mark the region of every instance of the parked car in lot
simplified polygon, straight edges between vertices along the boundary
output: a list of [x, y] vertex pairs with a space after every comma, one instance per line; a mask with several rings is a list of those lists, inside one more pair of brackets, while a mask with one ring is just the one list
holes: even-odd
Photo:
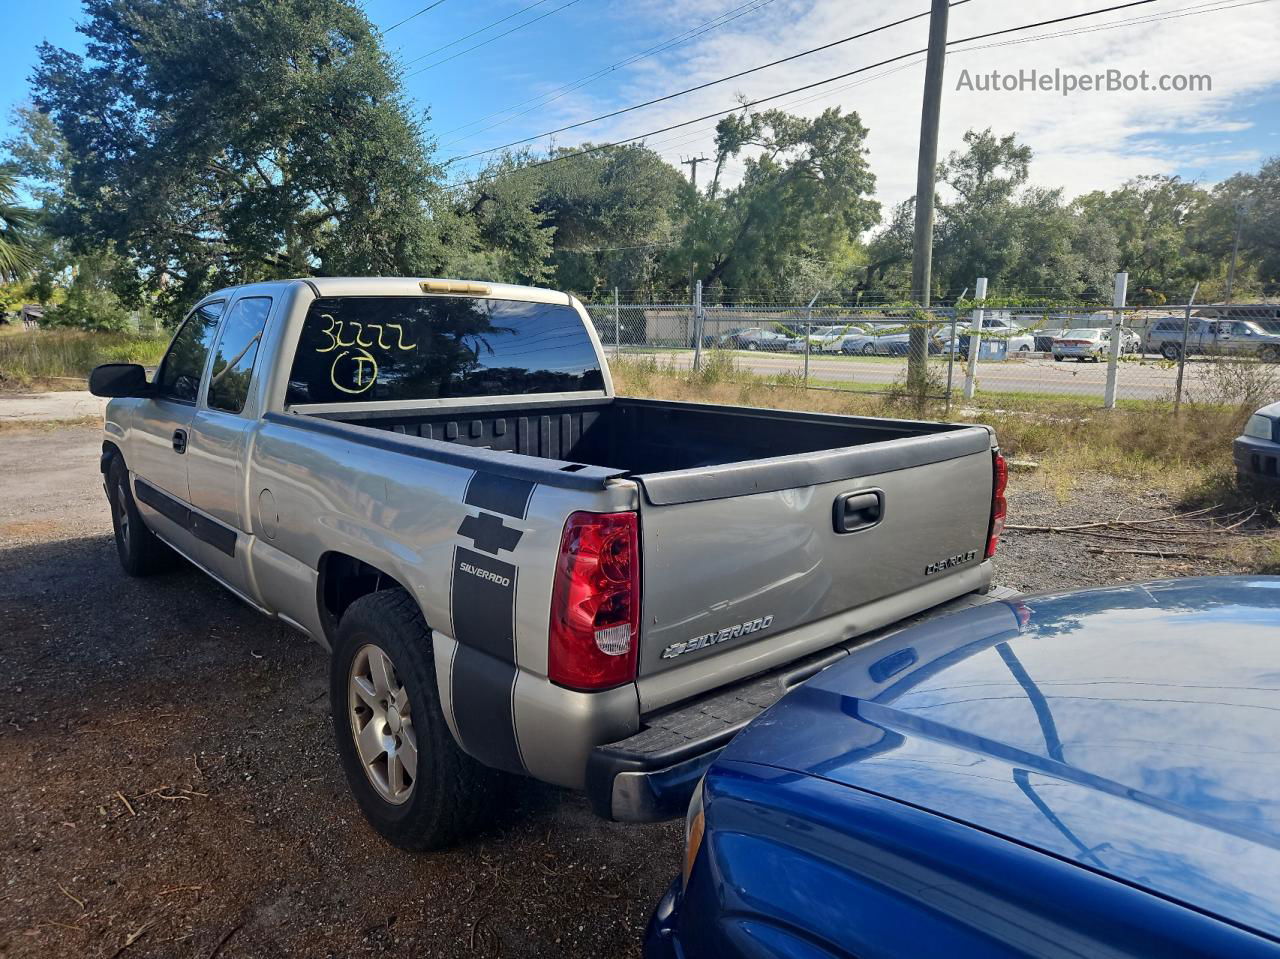
[[[1082, 362], [1087, 359], [1097, 362], [1109, 356], [1111, 337], [1111, 328], [1080, 328], [1068, 330], [1054, 338], [1052, 344], [1052, 355], [1057, 362], [1072, 357]], [[1121, 330], [1121, 355], [1136, 354], [1140, 352], [1141, 340], [1137, 333], [1125, 326]]]
[[[840, 351], [847, 355], [860, 355], [907, 356], [910, 350], [910, 339], [911, 331], [903, 325], [891, 325], [889, 326], [871, 326], [865, 332], [853, 333], [844, 337]], [[927, 331], [926, 350], [931, 355], [944, 352], [946, 345], [938, 327], [932, 327]]]
[[1061, 336], [1054, 339], [1052, 345], [1052, 354], [1055, 361], [1062, 361], [1069, 358], [1082, 362], [1089, 360], [1097, 363], [1107, 355], [1110, 339], [1109, 330], [1098, 328], [1078, 328], [1068, 330]]
[[[808, 335], [809, 349], [810, 353], [821, 352], [842, 352], [843, 345], [849, 337], [861, 335], [865, 332], [865, 328], [855, 324], [836, 324], [813, 327]], [[806, 337], [802, 335], [789, 340], [787, 348], [790, 352], [804, 353]]]
[[1280, 592], [1280, 577], [1237, 577], [1164, 581], [1003, 600], [923, 622], [853, 649], [767, 710], [724, 750], [702, 780], [687, 815], [684, 867], [653, 914], [646, 939], [646, 959], [737, 957], [1270, 957], [1280, 956]]
[[1052, 353], [1052, 343], [1054, 339], [1063, 335], [1067, 332], [1066, 328], [1053, 327], [1051, 328], [1035, 330], [1033, 334], [1033, 348], [1035, 352]]
[[724, 349], [781, 352], [787, 349], [789, 337], [781, 332], [760, 327], [730, 329], [712, 340], [707, 345]]
[[1004, 516], [1005, 466], [986, 427], [617, 398], [594, 327], [576, 298], [550, 290], [433, 279], [328, 277], [260, 283], [211, 293], [182, 322], [152, 381], [140, 365], [109, 364], [93, 370], [89, 387], [108, 403], [100, 464], [122, 567], [133, 576], [164, 570], [178, 552], [244, 601], [330, 649], [330, 713], [346, 778], [366, 818], [389, 840], [410, 849], [454, 843], [489, 821], [502, 794], [495, 769], [586, 791], [601, 816], [649, 821], [682, 812], [693, 784], [722, 744], [722, 729], [704, 724], [709, 701], [723, 695], [741, 717], [740, 682], [783, 670], [820, 650], [987, 585]]
[[1249, 418], [1242, 434], [1233, 441], [1233, 455], [1238, 477], [1243, 482], [1258, 482], [1280, 489], [1280, 401], [1260, 409]]
[[1176, 361], [1182, 353], [1184, 329], [1186, 323], [1186, 352], [1188, 356], [1200, 354], [1254, 356], [1269, 362], [1280, 362], [1280, 331], [1260, 320], [1216, 319], [1192, 318], [1187, 325], [1185, 318], [1173, 317], [1159, 320], [1148, 330], [1146, 348], [1148, 352], [1159, 353], [1168, 360]]

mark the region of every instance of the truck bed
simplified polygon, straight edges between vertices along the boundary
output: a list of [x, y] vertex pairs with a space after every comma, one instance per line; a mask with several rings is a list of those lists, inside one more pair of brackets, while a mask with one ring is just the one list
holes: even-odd
[[[311, 414], [328, 420], [471, 447], [516, 453], [574, 466], [593, 466], [640, 479], [654, 502], [656, 475], [855, 448], [889, 441], [948, 437], [950, 441], [915, 444], [918, 455], [906, 457], [918, 461], [924, 445], [931, 447], [930, 457], [945, 458], [989, 445], [986, 432], [980, 428], [951, 424], [856, 417], [618, 397], [587, 400], [560, 400], [432, 409], [327, 412]], [[911, 449], [894, 443], [896, 450]]]
[[638, 688], [644, 710], [672, 703], [735, 674], [742, 676], [879, 625], [898, 597], [929, 605], [986, 585], [990, 575], [984, 554], [992, 496], [992, 434], [983, 427], [621, 398], [557, 400], [379, 411], [320, 411], [291, 419], [367, 442], [379, 442], [427, 459], [440, 459], [550, 487], [600, 489], [613, 480], [630, 479], [639, 487], [644, 626], [640, 647]]

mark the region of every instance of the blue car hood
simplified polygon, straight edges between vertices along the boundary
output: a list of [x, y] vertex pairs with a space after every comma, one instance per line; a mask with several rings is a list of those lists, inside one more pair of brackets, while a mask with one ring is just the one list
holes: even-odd
[[793, 770], [886, 796], [1016, 841], [1274, 936], [1280, 936], [1280, 578], [1184, 579], [996, 602], [915, 626], [856, 651], [780, 701], [733, 741], [721, 758]]

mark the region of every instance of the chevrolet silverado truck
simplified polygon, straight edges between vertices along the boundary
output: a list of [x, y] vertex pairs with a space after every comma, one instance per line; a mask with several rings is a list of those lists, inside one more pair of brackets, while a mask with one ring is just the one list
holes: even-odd
[[140, 365], [110, 364], [93, 370], [90, 389], [108, 398], [101, 463], [120, 562], [130, 576], [166, 570], [177, 553], [254, 608], [315, 640], [330, 652], [331, 718], [345, 775], [366, 818], [392, 843], [415, 850], [455, 843], [489, 820], [512, 772], [586, 792], [596, 812], [619, 821], [645, 821], [680, 815], [699, 776], [734, 733], [786, 691], [889, 624], [944, 603], [974, 601], [986, 591], [1005, 514], [1005, 467], [989, 428], [659, 401], [616, 396], [600, 342], [582, 305], [570, 295], [535, 288], [431, 279], [316, 278], [254, 284], [211, 293], [188, 313], [151, 380]]

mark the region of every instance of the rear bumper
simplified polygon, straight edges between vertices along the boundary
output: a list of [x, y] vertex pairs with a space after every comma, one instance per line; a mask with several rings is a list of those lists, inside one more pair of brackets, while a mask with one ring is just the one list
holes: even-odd
[[1233, 441], [1233, 457], [1237, 472], [1256, 480], [1280, 485], [1280, 444], [1267, 440], [1246, 436], [1240, 436]]
[[797, 686], [860, 647], [922, 620], [1017, 595], [1012, 589], [996, 588], [960, 597], [883, 628], [814, 653], [774, 669], [646, 716], [641, 731], [624, 739], [594, 748], [587, 761], [586, 793], [594, 811], [603, 818], [617, 821], [652, 822], [683, 816], [696, 783], [718, 755], [740, 730]]
[[842, 646], [804, 658], [762, 675], [718, 690], [647, 717], [641, 731], [629, 737], [594, 749], [587, 762], [586, 791], [594, 811], [603, 818], [620, 821], [647, 822], [675, 818], [683, 815], [695, 785], [718, 754], [742, 728], [791, 689], [848, 654]]

